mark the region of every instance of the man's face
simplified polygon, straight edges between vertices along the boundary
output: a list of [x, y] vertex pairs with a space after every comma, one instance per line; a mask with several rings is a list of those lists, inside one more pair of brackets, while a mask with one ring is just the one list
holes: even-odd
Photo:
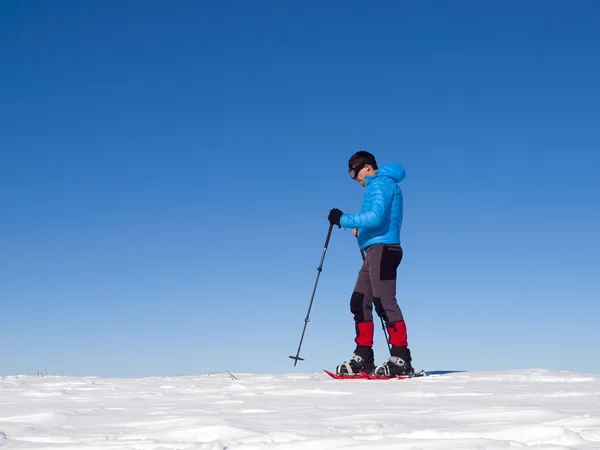
[[365, 187], [365, 180], [364, 182], [365, 177], [375, 174], [373, 168], [369, 164], [364, 165], [360, 164], [354, 168], [354, 172], [351, 171], [350, 176], [354, 175], [353, 179], [358, 182], [361, 186]]

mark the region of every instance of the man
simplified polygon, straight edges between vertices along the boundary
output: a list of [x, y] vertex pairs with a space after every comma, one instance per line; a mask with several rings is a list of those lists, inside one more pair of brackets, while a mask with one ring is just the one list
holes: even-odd
[[[365, 260], [359, 272], [350, 301], [350, 308], [355, 320], [356, 344], [353, 358], [337, 367], [337, 374], [354, 375], [362, 371], [384, 377], [414, 374], [407, 339], [407, 331], [403, 316], [396, 299], [397, 269], [402, 259], [403, 253], [400, 240], [400, 233], [403, 217], [403, 202], [402, 193], [398, 185], [405, 177], [405, 169], [399, 164], [395, 162], [379, 168], [375, 158], [370, 152], [360, 151], [350, 157], [348, 164], [351, 178], [361, 184], [365, 189], [361, 212], [356, 214], [345, 214], [340, 210], [335, 208], [330, 211], [328, 218], [330, 222], [341, 227], [353, 229], [361, 249], [365, 250]], [[384, 319], [391, 346], [391, 355], [388, 361], [378, 367], [374, 365], [373, 343], [374, 327], [372, 311], [373, 304], [378, 315]]]

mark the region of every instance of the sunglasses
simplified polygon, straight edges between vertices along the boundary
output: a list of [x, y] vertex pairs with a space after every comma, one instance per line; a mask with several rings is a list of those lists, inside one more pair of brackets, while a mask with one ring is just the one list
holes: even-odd
[[349, 169], [349, 174], [352, 179], [355, 180], [358, 174], [368, 163], [367, 162], [363, 162]]

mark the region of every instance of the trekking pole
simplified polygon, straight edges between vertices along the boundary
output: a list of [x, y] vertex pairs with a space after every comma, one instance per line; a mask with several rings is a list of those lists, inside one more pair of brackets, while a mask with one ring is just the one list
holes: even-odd
[[299, 357], [300, 351], [304, 337], [307, 325], [310, 320], [309, 318], [317, 286], [322, 269], [323, 263], [328, 246], [334, 223], [330, 222], [330, 224], [325, 242], [321, 259], [320, 263], [317, 269], [317, 275], [312, 294], [310, 301], [308, 310], [307, 314], [305, 318], [304, 325], [297, 352], [296, 356], [289, 356], [289, 358], [294, 359], [294, 366], [296, 366], [298, 360], [304, 360], [303, 358]]
[[[391, 355], [391, 346], [389, 338], [385, 325], [383, 318], [384, 317], [379, 316], [381, 321], [383, 331], [386, 338], [387, 344]], [[359, 247], [359, 248], [363, 262], [365, 259], [365, 254], [362, 248]]]

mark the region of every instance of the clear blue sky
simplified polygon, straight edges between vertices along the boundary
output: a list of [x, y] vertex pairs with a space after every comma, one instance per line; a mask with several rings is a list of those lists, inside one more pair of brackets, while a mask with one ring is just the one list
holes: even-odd
[[[600, 338], [600, 178], [600, 5], [597, 1], [405, 2], [180, 1], [7, 1], [0, 2], [0, 238], [1, 374], [61, 373], [71, 375], [138, 376], [221, 371], [306, 372], [330, 368], [352, 356], [354, 327], [348, 304], [361, 257], [349, 230], [333, 230], [299, 363], [293, 363], [324, 243], [329, 208], [358, 212], [364, 190], [347, 176], [347, 159], [358, 149], [373, 151], [381, 164], [394, 161], [404, 164], [405, 221], [401, 236], [405, 254], [399, 270], [398, 296], [407, 324], [416, 369], [496, 370], [533, 367], [600, 372], [597, 348]], [[376, 329], [376, 360], [387, 359], [380, 325]]]

